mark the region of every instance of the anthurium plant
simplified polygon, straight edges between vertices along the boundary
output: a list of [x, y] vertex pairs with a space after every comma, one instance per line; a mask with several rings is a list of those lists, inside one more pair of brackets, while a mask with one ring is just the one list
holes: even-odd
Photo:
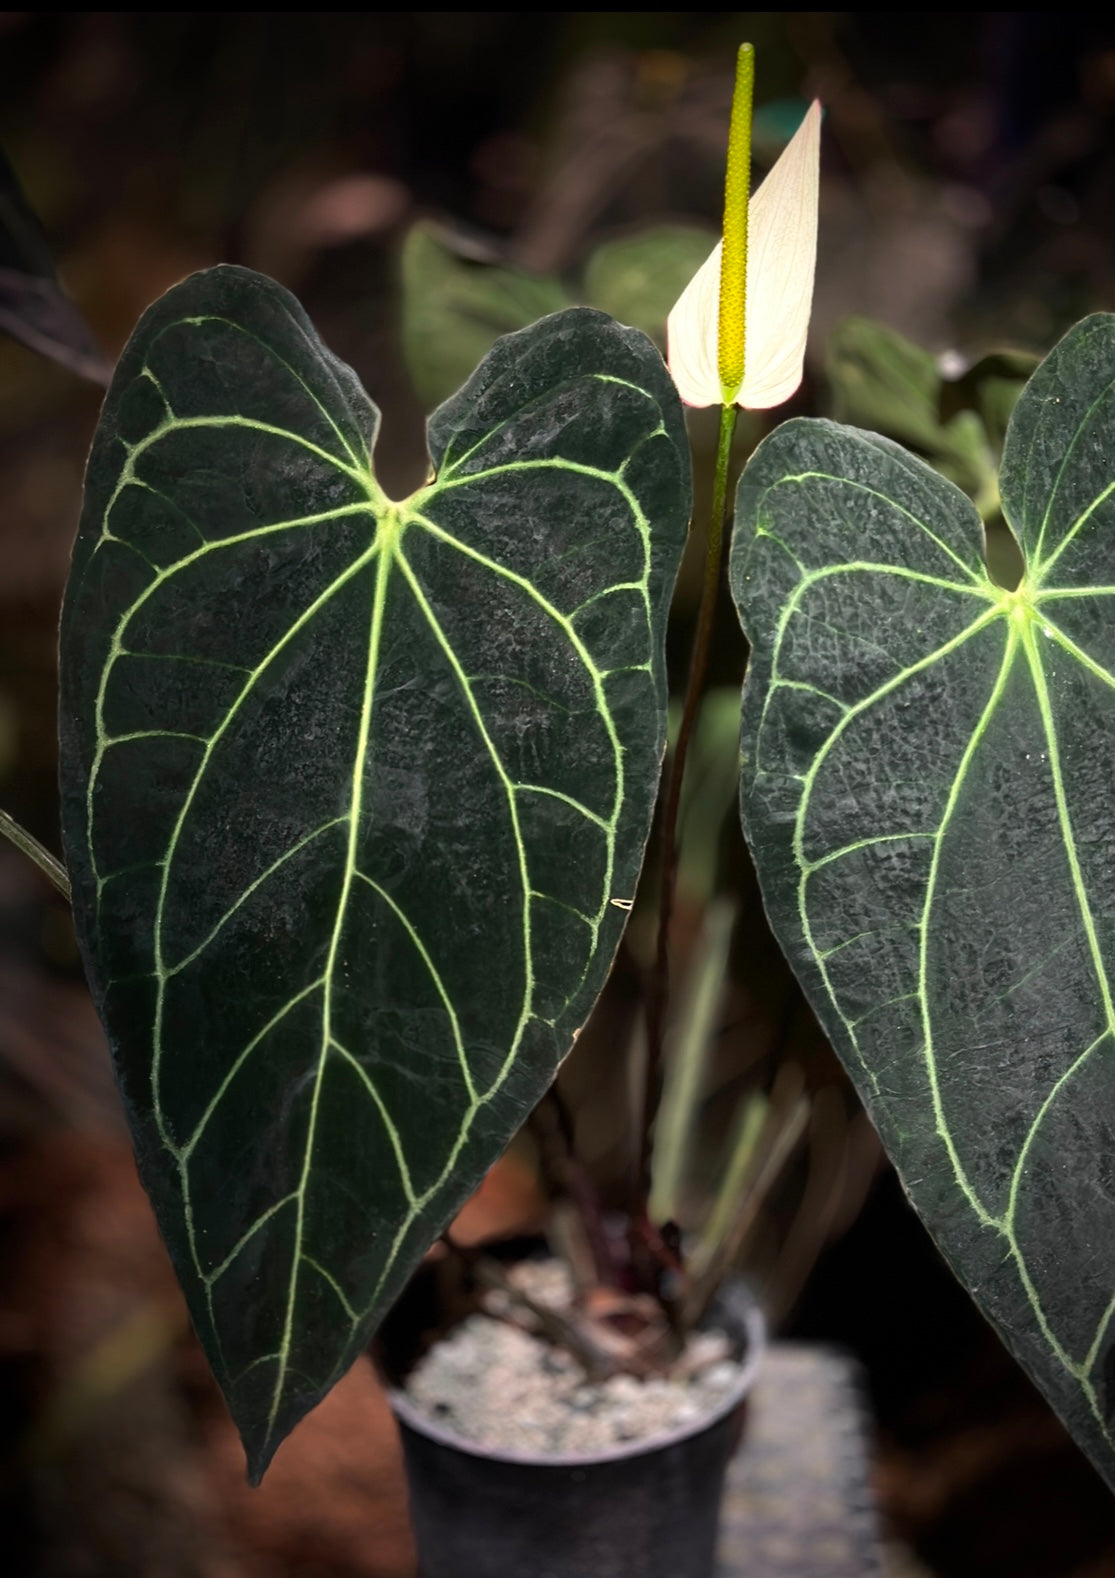
[[[632, 1238], [671, 1273], [673, 1316], [693, 1317], [732, 1240], [730, 1198], [690, 1269], [669, 1222], [694, 1073], [671, 1071], [659, 1126], [678, 814], [704, 680], [729, 512], [729, 459], [737, 409], [778, 405], [800, 382], [814, 270], [821, 110], [816, 106], [750, 203], [751, 51], [742, 50], [733, 112], [724, 238], [668, 316], [668, 369], [648, 336], [588, 307], [560, 309], [502, 338], [429, 420], [430, 480], [407, 500], [387, 498], [375, 475], [376, 410], [285, 289], [258, 274], [227, 266], [191, 277], [145, 313], [114, 372], [93, 449], [61, 628], [61, 778], [65, 873], [15, 827], [7, 830], [71, 891], [84, 963], [115, 1057], [140, 1167], [198, 1331], [259, 1479], [282, 1439], [349, 1366], [416, 1265], [551, 1084], [603, 986], [644, 862], [667, 736], [664, 629], [693, 499], [683, 402], [722, 408], [708, 553], [692, 666], [662, 795], [658, 960], [648, 990], [647, 1066]], [[974, 1296], [1112, 1483], [1115, 1241], [1112, 1227], [1115, 652], [1112, 635], [1115, 318], [1077, 327], [1032, 376], [1011, 416], [995, 498], [1026, 562], [1017, 586], [988, 574], [980, 514], [957, 487], [896, 443], [834, 422], [789, 421], [761, 444], [739, 482], [729, 574], [752, 654], [742, 703], [743, 816], [773, 927], [931, 1232]], [[688, 1040], [702, 1041], [727, 953], [731, 910], [713, 906]], [[745, 1110], [728, 1184], [743, 1181], [761, 1115]]]

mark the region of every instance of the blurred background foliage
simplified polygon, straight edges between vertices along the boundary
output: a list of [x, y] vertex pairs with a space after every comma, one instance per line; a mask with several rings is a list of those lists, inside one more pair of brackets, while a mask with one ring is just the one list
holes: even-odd
[[[54, 632], [97, 408], [96, 357], [115, 358], [144, 306], [187, 272], [223, 260], [263, 269], [299, 294], [330, 347], [355, 367], [384, 415], [376, 461], [388, 492], [401, 496], [425, 477], [424, 414], [459, 384], [494, 337], [572, 301], [599, 306], [663, 339], [665, 313], [717, 234], [735, 46], [746, 37], [757, 46], [756, 176], [770, 166], [814, 94], [826, 104], [818, 277], [806, 379], [786, 413], [826, 414], [898, 437], [969, 492], [987, 523], [992, 572], [1009, 585], [1019, 564], [998, 512], [996, 468], [1009, 409], [1035, 358], [1084, 312], [1115, 309], [1115, 25], [1106, 13], [0, 13], [0, 143], [45, 230], [54, 265], [93, 334], [77, 373], [0, 334], [0, 803], [56, 849]], [[246, 1491], [238, 1447], [197, 1352], [135, 1175], [100, 1033], [85, 997], [65, 907], [16, 854], [0, 848], [0, 1397], [7, 1428], [0, 1451], [6, 1546], [14, 1574], [408, 1578], [414, 1572], [394, 1434], [369, 1366], [360, 1364], [282, 1451], [262, 1492]], [[682, 991], [702, 1000], [709, 1041], [697, 1096], [698, 1135], [678, 1212], [708, 1201], [741, 1144], [757, 1177], [780, 1143], [793, 1154], [751, 1212], [740, 1251], [784, 1335], [845, 1344], [861, 1358], [878, 1431], [877, 1479], [892, 1572], [961, 1578], [1095, 1578], [1115, 1571], [1115, 1513], [1106, 1492], [951, 1281], [906, 1208], [866, 1123], [770, 940], [734, 812], [735, 721], [744, 647], [725, 597], [683, 812], [684, 846], [674, 942]], [[610, 988], [561, 1080], [581, 1149], [606, 1200], [622, 1179], [629, 1140], [626, 1052], [639, 1041], [638, 999], [653, 945], [653, 857]], [[528, 1136], [494, 1173], [458, 1228], [474, 1239], [539, 1222], [538, 1152]], [[682, 575], [669, 654], [675, 688], [682, 684], [698, 586], [716, 414], [692, 413], [699, 523]], [[773, 418], [743, 414], [737, 465]]]

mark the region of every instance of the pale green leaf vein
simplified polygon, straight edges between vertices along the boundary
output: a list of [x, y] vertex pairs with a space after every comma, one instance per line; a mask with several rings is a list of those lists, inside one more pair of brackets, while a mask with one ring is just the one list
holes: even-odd
[[463, 1039], [458, 1013], [439, 970], [419, 932], [391, 894], [363, 870], [357, 869], [356, 876], [371, 888], [387, 906], [401, 926], [421, 959], [447, 1014], [451, 1026], [456, 1054], [470, 1102], [476, 1100], [476, 1093]]

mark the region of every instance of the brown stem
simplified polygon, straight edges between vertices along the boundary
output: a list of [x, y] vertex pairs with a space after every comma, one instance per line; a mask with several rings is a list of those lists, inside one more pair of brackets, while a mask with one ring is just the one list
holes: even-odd
[[0, 835], [2, 835], [31, 859], [49, 879], [67, 901], [71, 901], [70, 883], [64, 867], [44, 846], [6, 812], [0, 809]]
[[572, 1202], [584, 1231], [597, 1281], [604, 1286], [619, 1287], [621, 1278], [604, 1226], [598, 1194], [576, 1151], [573, 1121], [566, 1104], [555, 1084], [531, 1116], [530, 1125], [538, 1142], [541, 1167], [549, 1185], [561, 1188]]
[[552, 1307], [539, 1303], [515, 1284], [496, 1260], [481, 1250], [458, 1243], [447, 1232], [442, 1234], [442, 1241], [450, 1252], [459, 1259], [480, 1286], [500, 1292], [511, 1302], [530, 1314], [548, 1339], [568, 1352], [580, 1363], [590, 1381], [601, 1381], [616, 1373], [619, 1366], [572, 1321]]

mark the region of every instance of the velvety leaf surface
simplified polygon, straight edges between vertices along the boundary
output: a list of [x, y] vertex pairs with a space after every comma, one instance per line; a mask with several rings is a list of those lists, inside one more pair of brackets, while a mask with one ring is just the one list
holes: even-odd
[[351, 371], [325, 351], [293, 297], [262, 276], [224, 267], [185, 281], [148, 311], [120, 362], [95, 441], [61, 634], [64, 835], [87, 971], [112, 1042], [143, 1174], [198, 1328], [259, 1475], [285, 1433], [344, 1371], [415, 1264], [547, 1087], [605, 979], [642, 858], [665, 738], [664, 621], [688, 514], [688, 452], [678, 399], [651, 342], [595, 312], [571, 309], [503, 340], [429, 426], [436, 480], [401, 504], [382, 495], [370, 459], [378, 417]]
[[1027, 571], [1016, 593], [991, 583], [984, 568], [982, 531], [974, 508], [953, 486], [884, 439], [826, 422], [790, 422], [759, 448], [741, 481], [732, 562], [733, 591], [754, 650], [744, 694], [742, 811], [773, 925], [829, 1035], [843, 1057], [920, 1213], [955, 1270], [1112, 1484], [1115, 1471], [1115, 607], [1115, 318], [1095, 317], [1076, 327], [1042, 365], [1016, 404], [1000, 476], [1004, 512], [1023, 549]]

